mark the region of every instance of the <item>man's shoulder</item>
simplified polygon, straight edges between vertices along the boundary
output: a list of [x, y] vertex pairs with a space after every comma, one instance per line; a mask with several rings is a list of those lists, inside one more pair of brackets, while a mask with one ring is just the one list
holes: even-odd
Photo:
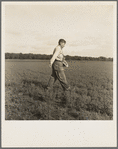
[[61, 50], [61, 48], [58, 44], [55, 48], [55, 50]]

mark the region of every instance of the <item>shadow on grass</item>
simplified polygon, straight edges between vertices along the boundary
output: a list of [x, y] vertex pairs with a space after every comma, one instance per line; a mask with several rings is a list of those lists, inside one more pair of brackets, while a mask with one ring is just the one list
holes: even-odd
[[60, 99], [61, 100], [57, 100], [55, 101], [58, 106], [64, 108], [66, 107], [66, 99], [63, 95]]
[[47, 82], [41, 82], [36, 80], [32, 80], [24, 79], [21, 81], [25, 84], [29, 84], [28, 85], [34, 84], [36, 86], [43, 88], [45, 90], [47, 87]]
[[76, 120], [78, 118], [79, 114], [75, 109], [69, 108], [71, 109], [67, 109], [69, 110], [67, 111], [69, 115], [75, 118]]
[[42, 116], [40, 112], [36, 112], [38, 113], [33, 114], [32, 118], [36, 117], [38, 120], [43, 118], [42, 117]]
[[45, 101], [45, 98], [41, 95], [42, 96], [36, 95], [33, 96], [33, 100], [37, 101], [35, 100]]

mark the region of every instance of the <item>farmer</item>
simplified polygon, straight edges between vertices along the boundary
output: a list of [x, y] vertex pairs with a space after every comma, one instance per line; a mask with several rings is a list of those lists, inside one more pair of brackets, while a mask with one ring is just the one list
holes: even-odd
[[65, 60], [62, 49], [63, 49], [66, 43], [67, 42], [63, 39], [60, 39], [57, 46], [56, 47], [53, 52], [53, 55], [51, 59], [50, 60], [49, 67], [52, 67], [52, 73], [49, 80], [47, 88], [47, 91], [49, 91], [53, 86], [56, 81], [56, 80], [60, 80], [59, 81], [65, 93], [67, 101], [67, 104], [71, 103], [70, 102], [70, 97], [69, 93], [71, 89], [70, 86], [67, 81], [64, 71], [64, 66], [67, 67], [68, 67], [68, 63]]

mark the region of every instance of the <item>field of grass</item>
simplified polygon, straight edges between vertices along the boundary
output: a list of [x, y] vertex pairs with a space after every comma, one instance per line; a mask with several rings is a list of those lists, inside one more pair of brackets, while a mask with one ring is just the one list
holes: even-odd
[[113, 118], [113, 62], [105, 61], [68, 61], [70, 67], [65, 69], [65, 73], [68, 81], [71, 86], [75, 86], [75, 91], [71, 92], [71, 102], [72, 108], [66, 108], [66, 100], [61, 86], [58, 81], [55, 83], [54, 87], [49, 94], [46, 94], [44, 89], [47, 85], [49, 78], [51, 74], [51, 69], [48, 65], [49, 61], [39, 60], [5, 60], [5, 119], [8, 120], [112, 120]]

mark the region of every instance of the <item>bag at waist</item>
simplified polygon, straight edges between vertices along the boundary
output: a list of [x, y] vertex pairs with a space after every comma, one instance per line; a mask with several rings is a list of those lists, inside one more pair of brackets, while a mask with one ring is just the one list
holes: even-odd
[[56, 60], [55, 60], [53, 64], [53, 68], [56, 70], [64, 70], [63, 64], [62, 61]]

